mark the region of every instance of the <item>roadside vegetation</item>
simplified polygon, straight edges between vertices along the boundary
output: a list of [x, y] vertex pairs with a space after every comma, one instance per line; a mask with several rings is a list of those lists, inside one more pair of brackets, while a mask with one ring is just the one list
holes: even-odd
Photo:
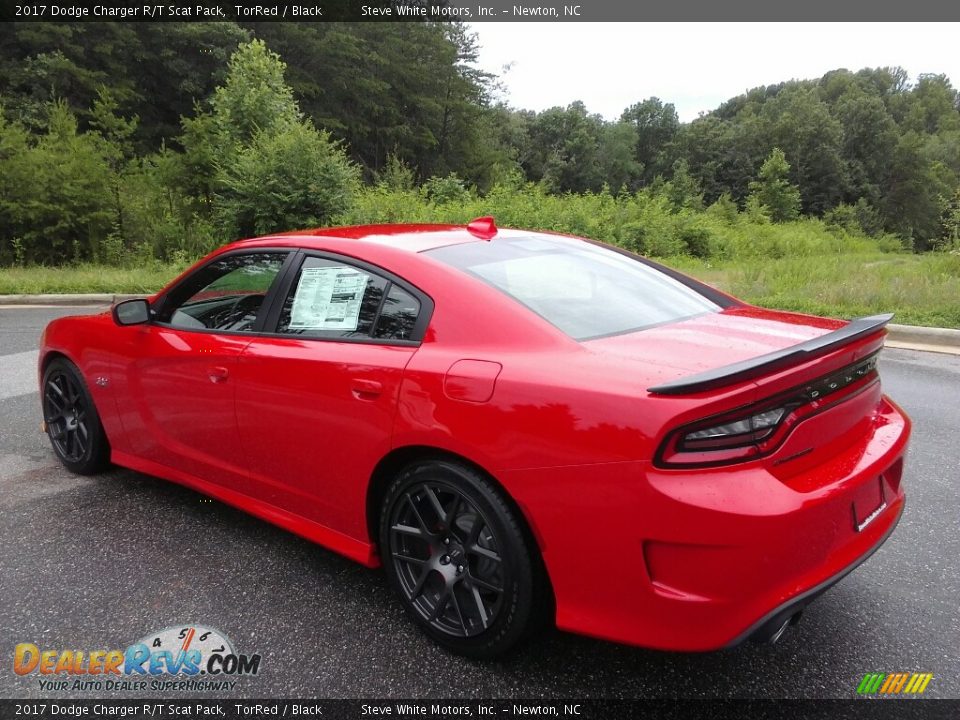
[[[893, 310], [899, 322], [960, 327], [960, 96], [945, 76], [926, 75], [912, 85], [899, 67], [830, 72], [819, 80], [794, 81], [749, 91], [690, 123], [679, 123], [673, 106], [654, 97], [637, 102], [613, 122], [592, 114], [580, 103], [532, 114], [496, 103], [496, 78], [475, 70], [476, 44], [465, 28], [456, 24], [161, 24], [125, 27], [89, 23], [55, 26], [57, 33], [36, 34], [28, 26], [4, 28], [0, 40], [0, 293], [79, 292], [150, 292], [202, 255], [232, 238], [321, 225], [397, 222], [461, 223], [492, 214], [499, 225], [552, 230], [596, 238], [654, 257], [760, 305], [844, 317]], [[125, 61], [133, 50], [142, 62]]]
[[755, 304], [766, 307], [849, 319], [854, 317], [887, 312], [895, 312], [894, 322], [911, 325], [960, 328], [960, 254], [929, 253], [922, 255], [857, 254], [764, 260], [705, 262], [687, 258], [667, 260], [667, 264]]
[[[657, 189], [615, 196], [609, 193], [551, 196], [535, 185], [499, 186], [483, 198], [448, 180], [442, 192], [435, 184], [428, 188], [391, 188], [382, 183], [359, 191], [351, 210], [335, 218], [338, 223], [397, 222], [464, 223], [478, 216], [492, 214], [501, 226], [538, 228], [597, 238], [647, 255], [753, 303], [768, 307], [846, 318], [895, 310], [898, 323], [960, 328], [960, 251], [906, 252], [897, 236], [869, 237], [855, 227], [809, 218], [774, 224], [764, 212], [739, 211], [726, 200], [702, 209], [692, 209], [668, 182]], [[144, 249], [140, 256], [130, 255], [111, 266], [84, 262], [63, 267], [25, 266], [0, 270], [0, 293], [148, 293], [158, 289], [189, 265], [189, 256], [163, 262]]]

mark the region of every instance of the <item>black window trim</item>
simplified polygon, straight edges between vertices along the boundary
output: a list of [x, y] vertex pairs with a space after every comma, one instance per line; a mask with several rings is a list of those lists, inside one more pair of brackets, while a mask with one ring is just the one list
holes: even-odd
[[[268, 335], [262, 329], [273, 305], [276, 291], [299, 253], [298, 248], [284, 247], [257, 247], [255, 248], [237, 248], [214, 256], [207, 262], [199, 266], [174, 285], [170, 287], [155, 301], [150, 310], [152, 325], [163, 328], [186, 332], [242, 337], [254, 337]], [[280, 269], [266, 292], [262, 306], [268, 310], [259, 314], [250, 331], [227, 331], [215, 328], [205, 328], [183, 327], [167, 322], [162, 322], [156, 319], [165, 308], [171, 295], [197, 275], [215, 263], [237, 255], [266, 254], [280, 254], [287, 254]]]
[[[384, 268], [350, 256], [332, 252], [294, 247], [275, 246], [252, 248], [236, 248], [217, 255], [195, 269], [174, 285], [168, 288], [151, 306], [151, 325], [186, 332], [242, 337], [265, 337], [330, 342], [345, 342], [376, 345], [419, 347], [434, 312], [435, 304], [431, 297], [414, 285]], [[278, 332], [279, 317], [286, 297], [306, 257], [314, 257], [343, 263], [380, 277], [387, 282], [381, 302], [371, 328], [371, 332], [375, 331], [382, 312], [386, 297], [393, 285], [397, 285], [417, 299], [420, 304], [420, 312], [409, 339], [362, 337], [324, 337], [296, 335]], [[266, 311], [259, 313], [252, 330], [239, 332], [210, 328], [198, 328], [182, 327], [159, 321], [155, 319], [165, 307], [171, 294], [209, 266], [228, 257], [261, 253], [265, 254], [286, 253], [286, 258], [266, 294], [262, 307]]]
[[[384, 268], [348, 255], [327, 251], [308, 249], [300, 249], [294, 262], [278, 275], [278, 281], [270, 290], [276, 293], [269, 300], [268, 310], [264, 315], [264, 327], [270, 329], [259, 333], [271, 337], [298, 340], [412, 347], [420, 347], [436, 306], [432, 298], [414, 285]], [[311, 257], [345, 264], [381, 278], [387, 282], [379, 307], [371, 325], [370, 334], [366, 336], [336, 337], [315, 336], [281, 333], [278, 329], [282, 307], [305, 260]], [[372, 336], [379, 322], [387, 295], [394, 284], [417, 299], [420, 304], [420, 311], [409, 339], [377, 338]]]

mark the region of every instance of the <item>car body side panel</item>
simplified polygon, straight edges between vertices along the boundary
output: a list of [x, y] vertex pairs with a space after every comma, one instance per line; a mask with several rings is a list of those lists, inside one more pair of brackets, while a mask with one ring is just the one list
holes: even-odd
[[[80, 368], [93, 397], [111, 445], [111, 460], [118, 465], [182, 484], [277, 525], [370, 567], [379, 566], [379, 559], [364, 529], [353, 535], [348, 535], [295, 511], [268, 503], [257, 497], [252, 484], [256, 477], [245, 471], [235, 475], [236, 466], [243, 466], [244, 453], [234, 446], [228, 464], [230, 482], [212, 482], [210, 472], [199, 475], [184, 467], [176, 467], [169, 454], [159, 452], [156, 458], [145, 457], [141, 431], [143, 420], [137, 408], [136, 388], [131, 389], [124, 384], [122, 369], [130, 362], [135, 350], [142, 351], [144, 326], [118, 327], [108, 312], [93, 316], [75, 316], [51, 322], [42, 336], [38, 372], [53, 353], [63, 355]], [[170, 390], [185, 403], [191, 402], [200, 414], [188, 427], [202, 430], [205, 426], [204, 403], [179, 388]], [[190, 333], [197, 341], [195, 358], [209, 360], [201, 350], [219, 336], [202, 333]], [[236, 424], [228, 422], [220, 430], [236, 432]], [[366, 477], [357, 482], [357, 488], [366, 489]], [[102, 385], [94, 382], [99, 376], [108, 381]], [[239, 340], [245, 346], [252, 338], [244, 337]], [[225, 384], [236, 379], [236, 367], [232, 376]], [[235, 417], [231, 400], [230, 414]]]
[[228, 487], [237, 492], [248, 493], [252, 491], [240, 454], [240, 441], [236, 425], [234, 375], [239, 355], [251, 339], [245, 336], [185, 331], [159, 325], [150, 324], [115, 328], [116, 350], [113, 379], [118, 397], [124, 398], [121, 417], [125, 431], [124, 450], [131, 454]]
[[115, 325], [109, 313], [87, 316], [73, 316], [55, 320], [48, 324], [41, 338], [38, 362], [39, 381], [42, 382], [43, 370], [53, 353], [63, 355], [80, 369], [95, 404], [112, 449], [116, 450], [124, 441], [124, 432], [119, 409], [123, 403], [118, 397], [112, 375], [115, 364], [116, 350]]
[[243, 444], [243, 459], [255, 484], [254, 497], [362, 541], [367, 541], [366, 498], [367, 483], [378, 461], [390, 451], [392, 426], [404, 367], [416, 351], [415, 347], [355, 343], [281, 337], [255, 337], [241, 356], [235, 380], [237, 391], [237, 419]]
[[345, 535], [320, 523], [308, 520], [301, 515], [266, 503], [221, 484], [212, 483], [207, 480], [143, 458], [114, 450], [112, 458], [116, 464], [141, 472], [166, 479], [196, 490], [332, 550], [369, 567], [377, 567], [380, 562], [372, 544]]

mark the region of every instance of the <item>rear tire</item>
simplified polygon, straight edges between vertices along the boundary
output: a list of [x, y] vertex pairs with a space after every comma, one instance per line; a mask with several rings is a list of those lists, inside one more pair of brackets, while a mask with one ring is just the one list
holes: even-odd
[[47, 433], [54, 451], [61, 463], [71, 472], [83, 475], [95, 474], [105, 469], [109, 463], [110, 448], [97, 411], [82, 375], [74, 364], [64, 358], [57, 358], [49, 364], [44, 374], [41, 389], [41, 401]]
[[386, 491], [380, 514], [380, 552], [387, 575], [411, 619], [432, 639], [454, 653], [476, 659], [490, 659], [508, 651], [540, 625], [547, 602], [546, 584], [538, 551], [525, 534], [515, 511], [489, 479], [468, 466], [444, 460], [433, 460], [413, 464], [402, 470]]

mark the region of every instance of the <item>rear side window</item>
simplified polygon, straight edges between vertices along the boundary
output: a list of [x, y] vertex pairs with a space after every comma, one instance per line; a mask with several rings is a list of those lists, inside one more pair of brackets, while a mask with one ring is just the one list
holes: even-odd
[[278, 329], [278, 333], [330, 338], [342, 338], [370, 336], [388, 285], [387, 280], [350, 265], [330, 259], [306, 257], [282, 305]]
[[651, 266], [610, 249], [577, 240], [539, 236], [526, 236], [444, 246], [425, 253], [484, 281], [521, 303], [577, 341], [630, 332], [719, 310], [719, 306], [701, 293]]
[[420, 312], [420, 303], [414, 296], [396, 285], [391, 285], [384, 302], [375, 329], [374, 338], [409, 340], [413, 332]]

